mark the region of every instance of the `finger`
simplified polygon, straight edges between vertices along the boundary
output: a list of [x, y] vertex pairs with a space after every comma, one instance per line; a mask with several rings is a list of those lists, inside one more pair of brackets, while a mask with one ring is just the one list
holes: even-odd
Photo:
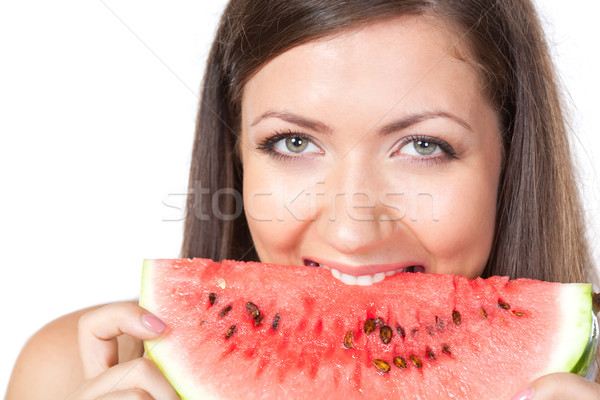
[[95, 400], [156, 400], [149, 393], [141, 389], [131, 389], [129, 390], [109, 393], [98, 398]]
[[600, 398], [600, 385], [589, 381], [577, 375], [569, 373], [554, 373], [542, 377], [534, 381], [530, 386], [532, 390], [530, 394], [525, 390], [512, 398], [512, 400], [570, 400], [574, 399], [583, 400], [591, 400]]
[[[172, 387], [153, 362], [146, 358], [140, 358], [119, 364], [105, 371], [101, 374], [86, 382], [74, 398], [78, 399], [109, 399], [108, 395], [115, 396], [139, 396], [146, 395], [141, 399], [180, 400], [180, 398]], [[139, 397], [131, 397], [136, 400]]]
[[116, 337], [124, 333], [143, 340], [156, 338], [166, 327], [160, 320], [136, 304], [132, 303], [114, 303], [94, 310], [85, 314], [80, 318], [78, 326], [78, 336], [80, 353], [85, 380], [90, 379], [118, 363], [118, 349]]

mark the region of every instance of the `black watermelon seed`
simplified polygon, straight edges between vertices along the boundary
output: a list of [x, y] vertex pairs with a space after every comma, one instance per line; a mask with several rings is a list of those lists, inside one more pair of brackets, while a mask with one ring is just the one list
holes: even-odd
[[373, 362], [374, 365], [380, 373], [388, 373], [390, 370], [390, 365], [386, 362], [382, 360], [378, 359], [373, 360]]
[[253, 303], [251, 302], [247, 302], [245, 306], [251, 318], [256, 319], [260, 316], [260, 312], [258, 307]]
[[262, 325], [263, 315], [261, 314], [255, 319], [254, 324], [254, 326], [258, 326]]
[[503, 301], [499, 299], [498, 302], [498, 306], [503, 309], [505, 310], [510, 309], [510, 305], [508, 303], [504, 302]]
[[393, 361], [396, 366], [401, 369], [406, 369], [407, 367], [406, 361], [401, 357], [400, 356], [396, 356]]
[[415, 355], [411, 355], [410, 358], [410, 360], [415, 367], [420, 369], [422, 366], [422, 364], [419, 358]]
[[417, 337], [419, 336], [419, 329], [417, 328], [413, 328], [411, 331], [412, 336], [416, 338]]
[[229, 305], [223, 309], [220, 314], [221, 319], [222, 318], [226, 316], [232, 308], [232, 307], [233, 306]]
[[518, 317], [522, 317], [524, 314], [521, 312], [513, 310], [512, 313]]
[[280, 313], [277, 313], [274, 318], [272, 324], [272, 328], [273, 330], [277, 330], [279, 326], [280, 322]]
[[214, 305], [217, 297], [215, 293], [210, 293], [209, 296], [209, 302], [211, 306]]
[[484, 319], [487, 319], [487, 313], [484, 308], [481, 308], [480, 310], [481, 314]]
[[382, 326], [380, 330], [380, 337], [383, 343], [385, 344], [389, 344], [392, 338], [392, 329], [388, 326]]
[[236, 330], [236, 325], [232, 325], [227, 331], [225, 337], [225, 339], [229, 339], [235, 332]]
[[379, 326], [380, 328], [384, 326], [385, 324], [382, 318], [378, 317], [377, 317], [375, 321], [375, 322], [378, 328]]
[[456, 325], [460, 325], [461, 323], [461, 316], [459, 312], [455, 310], [454, 310], [452, 314], [452, 318], [453, 320]]
[[376, 327], [376, 323], [374, 319], [370, 318], [366, 320], [364, 326], [364, 332], [368, 335], [372, 333], [375, 329]]
[[396, 329], [398, 334], [404, 339], [406, 336], [405, 330], [399, 325], [397, 325]]
[[348, 331], [345, 336], [344, 339], [344, 347], [348, 349], [352, 349], [353, 347], [353, 335], [352, 331]]
[[446, 354], [450, 355], [452, 354], [449, 346], [445, 344], [444, 343], [442, 352]]
[[434, 360], [435, 360], [436, 357], [431, 348], [427, 348], [426, 352], [429, 359]]

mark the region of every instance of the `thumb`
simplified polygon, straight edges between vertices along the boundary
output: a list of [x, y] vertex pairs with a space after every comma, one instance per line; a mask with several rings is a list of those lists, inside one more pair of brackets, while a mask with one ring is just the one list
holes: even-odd
[[510, 400], [569, 400], [573, 399], [584, 400], [600, 399], [600, 385], [591, 382], [577, 375], [570, 373], [554, 373], [539, 378], [532, 382], [530, 386], [513, 396]]

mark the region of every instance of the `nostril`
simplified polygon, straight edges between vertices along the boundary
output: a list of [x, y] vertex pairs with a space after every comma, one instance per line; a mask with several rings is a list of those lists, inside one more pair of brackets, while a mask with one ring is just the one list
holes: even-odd
[[305, 266], [316, 267], [320, 267], [320, 264], [308, 259], [304, 259], [304, 264]]

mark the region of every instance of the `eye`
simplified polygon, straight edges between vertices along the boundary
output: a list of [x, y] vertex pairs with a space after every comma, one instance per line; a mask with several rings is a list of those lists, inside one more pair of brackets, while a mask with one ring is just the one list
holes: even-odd
[[307, 138], [299, 136], [290, 136], [275, 142], [274, 148], [279, 151], [284, 153], [287, 151], [294, 153], [301, 153], [305, 151], [310, 146], [318, 150], [314, 144]]
[[309, 136], [302, 134], [289, 131], [290, 132], [280, 132], [263, 140], [257, 148], [275, 158], [291, 158], [298, 157], [304, 154], [323, 154], [323, 152], [313, 141]]
[[407, 156], [416, 161], [443, 161], [449, 159], [456, 159], [456, 153], [452, 147], [445, 141], [435, 137], [423, 136], [415, 136], [414, 135], [402, 139], [397, 150], [393, 152], [392, 156], [402, 155]]
[[419, 156], [419, 155], [426, 156], [435, 154], [442, 153], [441, 147], [435, 143], [431, 141], [421, 140], [415, 140], [403, 146], [399, 151], [400, 154], [405, 154]]

